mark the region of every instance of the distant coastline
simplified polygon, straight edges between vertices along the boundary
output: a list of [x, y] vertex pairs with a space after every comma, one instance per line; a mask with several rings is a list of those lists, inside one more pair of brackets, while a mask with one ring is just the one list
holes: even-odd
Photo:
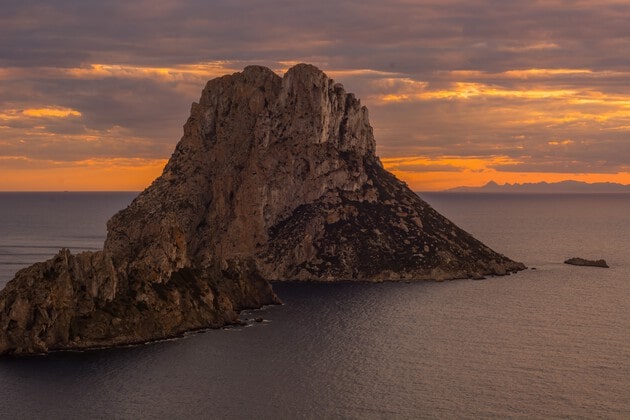
[[578, 181], [568, 180], [554, 183], [541, 182], [537, 183], [509, 183], [501, 184], [491, 181], [484, 185], [479, 187], [474, 187], [462, 186], [440, 191], [438, 192], [455, 193], [522, 193], [545, 194], [575, 194], [622, 193], [630, 193], [630, 185], [606, 182], [600, 183], [589, 183]]

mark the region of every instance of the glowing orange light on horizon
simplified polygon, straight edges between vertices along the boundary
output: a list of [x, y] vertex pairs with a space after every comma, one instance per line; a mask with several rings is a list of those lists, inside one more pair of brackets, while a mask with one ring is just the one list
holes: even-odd
[[139, 191], [145, 189], [156, 178], [161, 174], [167, 161], [163, 159], [90, 159], [78, 162], [65, 163], [45, 161], [41, 162], [33, 162], [23, 158], [2, 158], [0, 161], [25, 160], [25, 169], [0, 167], [0, 191], [58, 191], [62, 190], [75, 191]]
[[[408, 184], [413, 191], [439, 191], [460, 186], [481, 186], [491, 181], [501, 184], [516, 183], [558, 182], [568, 180], [573, 180], [591, 183], [600, 182], [613, 182], [630, 185], [630, 172], [621, 172], [613, 174], [573, 173], [527, 172], [503, 172], [490, 167], [499, 164], [507, 165], [520, 163], [519, 161], [503, 156], [498, 156], [487, 159], [480, 158], [443, 157], [434, 159], [421, 157], [382, 158], [383, 166]], [[452, 166], [454, 170], [433, 170], [436, 165]], [[426, 166], [427, 170], [422, 170], [422, 166]], [[404, 168], [414, 168], [408, 171]]]

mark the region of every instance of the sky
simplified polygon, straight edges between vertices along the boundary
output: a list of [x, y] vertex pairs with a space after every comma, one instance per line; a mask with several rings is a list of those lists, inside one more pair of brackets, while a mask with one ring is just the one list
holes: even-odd
[[386, 167], [418, 191], [439, 190], [462, 185], [479, 186], [491, 180], [501, 183], [573, 180], [630, 183], [630, 0], [546, 0], [532, 1], [480, 0], [334, 0], [222, 0], [86, 0], [0, 1], [0, 190], [142, 190], [159, 174], [183, 133], [182, 127], [207, 80], [244, 69], [249, 64], [265, 65], [280, 74], [299, 61], [314, 64], [358, 96], [369, 111], [380, 157]]

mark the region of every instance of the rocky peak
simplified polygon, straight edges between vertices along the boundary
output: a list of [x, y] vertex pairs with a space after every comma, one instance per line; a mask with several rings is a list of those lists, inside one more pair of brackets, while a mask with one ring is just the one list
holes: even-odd
[[[190, 117], [185, 126], [184, 135], [161, 176], [127, 208], [109, 222], [109, 234], [105, 247], [122, 265], [136, 243], [142, 244], [142, 253], [152, 252], [157, 258], [146, 261], [152, 267], [161, 267], [166, 276], [174, 267], [160, 256], [167, 253], [183, 264], [204, 264], [216, 257], [254, 255], [260, 246], [268, 241], [269, 229], [290, 215], [300, 205], [313, 202], [335, 191], [359, 191], [367, 180], [365, 163], [380, 165], [374, 153], [375, 144], [366, 109], [359, 101], [314, 66], [301, 64], [291, 68], [282, 79], [265, 67], [249, 66], [243, 72], [211, 80], [203, 91], [199, 103], [193, 104]], [[126, 227], [132, 221], [143, 220], [142, 226], [155, 225], [153, 211], [161, 211], [163, 241], [147, 241], [157, 233], [146, 229], [133, 231], [133, 237]]]

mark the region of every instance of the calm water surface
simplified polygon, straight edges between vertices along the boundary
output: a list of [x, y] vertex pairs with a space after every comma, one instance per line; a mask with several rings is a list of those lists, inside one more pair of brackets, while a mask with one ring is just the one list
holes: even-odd
[[115, 213], [128, 205], [137, 194], [133, 192], [106, 192], [84, 193], [69, 192], [33, 193], [22, 193], [0, 192], [0, 288], [10, 280], [18, 269], [52, 257], [63, 247], [68, 248], [74, 253], [82, 251], [92, 251], [102, 249], [106, 233], [106, 222]]
[[[630, 417], [630, 243], [630, 196], [514, 196], [425, 194], [426, 201], [493, 248], [534, 268], [509, 277], [434, 283], [351, 284], [277, 284], [273, 286], [286, 305], [269, 307], [242, 317], [263, 316], [265, 322], [241, 328], [210, 331], [181, 339], [128, 348], [15, 359], [0, 359], [0, 418], [183, 418], [409, 418], [462, 417], [471, 418]], [[4, 262], [20, 261], [43, 245], [70, 246], [76, 250], [100, 248], [105, 234], [104, 220], [129, 202], [134, 195], [107, 195], [77, 196], [71, 207], [49, 205], [50, 197], [31, 197], [29, 206], [0, 194], [0, 248]], [[611, 270], [563, 265], [563, 259], [573, 256], [608, 259]], [[30, 208], [41, 198], [40, 215], [19, 216]], [[85, 216], [84, 228], [74, 230], [72, 220]], [[59, 226], [55, 220], [66, 220], [67, 226]], [[23, 248], [10, 248], [18, 242]]]

